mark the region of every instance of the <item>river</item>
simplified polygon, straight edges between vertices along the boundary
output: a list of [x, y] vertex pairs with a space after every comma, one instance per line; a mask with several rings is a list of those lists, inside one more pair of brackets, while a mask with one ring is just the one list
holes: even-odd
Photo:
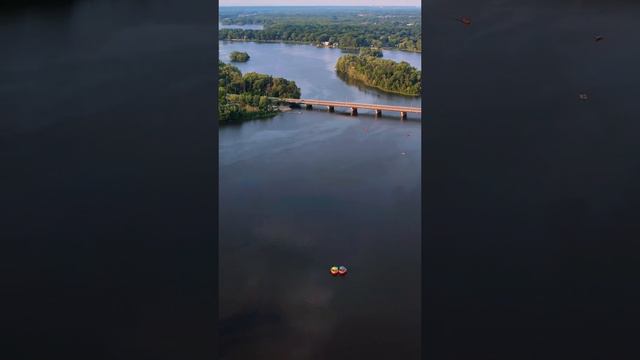
[[[420, 307], [421, 121], [411, 113], [406, 121], [400, 121], [398, 113], [386, 113], [378, 119], [371, 112], [361, 111], [358, 117], [350, 117], [344, 109], [336, 108], [336, 114], [329, 113], [324, 109], [295, 109], [268, 119], [221, 127], [219, 131], [220, 286], [221, 354], [223, 358], [249, 358], [258, 353], [264, 358], [324, 359], [334, 357], [340, 358], [385, 359], [391, 358], [418, 359], [420, 344]], [[294, 44], [220, 41], [219, 58], [227, 63], [231, 50], [247, 51], [251, 57], [248, 62], [235, 64], [242, 72], [255, 71], [294, 80], [302, 90], [302, 97], [371, 103], [420, 106], [420, 98], [396, 96], [345, 82], [338, 78], [333, 68], [341, 50]], [[420, 54], [385, 50], [385, 57], [406, 61], [420, 69]], [[344, 265], [350, 270], [346, 278], [333, 278], [328, 274], [331, 265]]]

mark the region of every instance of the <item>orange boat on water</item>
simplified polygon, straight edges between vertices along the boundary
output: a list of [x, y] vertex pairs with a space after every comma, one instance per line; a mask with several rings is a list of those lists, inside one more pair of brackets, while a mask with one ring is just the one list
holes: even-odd
[[458, 21], [465, 25], [466, 26], [468, 26], [472, 24], [472, 22], [470, 18], [465, 16], [461, 16], [463, 17], [456, 18], [456, 21]]

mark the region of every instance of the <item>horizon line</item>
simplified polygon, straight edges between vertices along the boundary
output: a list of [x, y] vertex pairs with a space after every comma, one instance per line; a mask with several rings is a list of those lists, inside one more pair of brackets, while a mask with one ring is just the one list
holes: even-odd
[[420, 8], [422, 5], [336, 5], [294, 5], [285, 4], [281, 5], [220, 5], [217, 7], [278, 7], [360, 7], [377, 8], [385, 7], [408, 8]]

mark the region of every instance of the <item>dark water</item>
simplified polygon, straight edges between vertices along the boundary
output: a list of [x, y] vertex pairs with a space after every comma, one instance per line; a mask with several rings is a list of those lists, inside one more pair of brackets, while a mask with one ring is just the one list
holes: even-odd
[[[222, 127], [219, 132], [220, 206], [220, 282], [221, 354], [223, 359], [319, 359], [351, 357], [361, 359], [418, 359], [420, 346], [420, 223], [421, 121], [415, 116], [401, 122], [397, 113], [390, 113], [379, 119], [364, 111], [357, 119], [340, 112], [331, 115], [324, 110], [309, 111], [297, 109], [269, 119]], [[303, 45], [240, 43], [220, 43], [220, 58], [225, 60], [231, 50], [246, 50], [251, 56], [249, 62], [237, 65], [244, 71], [257, 71], [292, 79], [301, 87], [303, 97], [420, 106], [420, 99], [389, 95], [347, 84], [337, 77], [333, 68], [340, 51]], [[346, 278], [331, 278], [328, 270], [331, 265], [346, 265], [350, 271]], [[406, 59], [419, 64], [419, 54], [406, 54]]]
[[[434, 1], [424, 4], [425, 48], [425, 104], [429, 104], [429, 121], [424, 121], [423, 152], [423, 271], [424, 356], [434, 359], [634, 359], [639, 357], [636, 339], [639, 334], [640, 194], [640, 109], [637, 65], [640, 61], [638, 22], [640, 10], [633, 1]], [[463, 15], [470, 16], [474, 23], [467, 29], [452, 18]], [[589, 94], [588, 102], [577, 99], [581, 91]], [[602, 42], [593, 42], [595, 33], [605, 37]]]
[[216, 286], [217, 130], [215, 120], [215, 4], [209, 1], [192, 1], [187, 8], [181, 1], [85, 1], [54, 7], [21, 9], [0, 16], [0, 160], [1, 186], [0, 195], [0, 296], [2, 300], [2, 358], [7, 359], [79, 358], [86, 359], [215, 359], [217, 295]]

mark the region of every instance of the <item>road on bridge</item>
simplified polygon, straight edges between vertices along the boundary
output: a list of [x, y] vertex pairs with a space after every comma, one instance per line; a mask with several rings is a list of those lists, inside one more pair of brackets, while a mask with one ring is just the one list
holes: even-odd
[[412, 107], [391, 105], [373, 104], [325, 100], [311, 99], [276, 98], [270, 98], [272, 99], [291, 104], [295, 104], [306, 105], [309, 110], [313, 106], [326, 106], [330, 111], [334, 111], [334, 107], [346, 107], [351, 109], [351, 115], [357, 115], [357, 109], [367, 109], [374, 110], [377, 115], [381, 115], [383, 110], [384, 111], [400, 112], [401, 118], [406, 118], [407, 113], [421, 113], [421, 108], [417, 107]]

